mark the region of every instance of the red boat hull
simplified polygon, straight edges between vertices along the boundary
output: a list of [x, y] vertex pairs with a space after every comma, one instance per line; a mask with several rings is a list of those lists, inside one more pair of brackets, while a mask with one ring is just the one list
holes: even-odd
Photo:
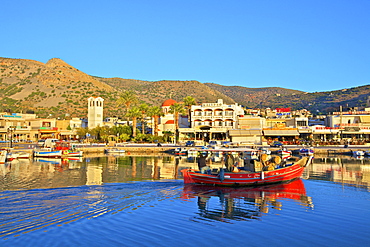
[[269, 184], [278, 183], [292, 180], [301, 176], [305, 168], [311, 160], [304, 159], [306, 160], [302, 166], [302, 162], [298, 163], [298, 162], [286, 167], [270, 171], [254, 172], [226, 172], [213, 175], [203, 174], [196, 170], [192, 169], [185, 169], [181, 170], [183, 175], [185, 184], [190, 183], [207, 184], [211, 185], [226, 186], [251, 186]]

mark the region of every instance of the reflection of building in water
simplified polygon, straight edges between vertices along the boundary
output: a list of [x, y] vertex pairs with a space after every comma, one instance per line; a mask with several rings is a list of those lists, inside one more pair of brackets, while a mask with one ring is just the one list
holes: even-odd
[[350, 157], [343, 158], [339, 157], [333, 157], [317, 158], [315, 157], [312, 164], [307, 168], [309, 175], [310, 179], [320, 179], [342, 183], [351, 184], [358, 186], [363, 186], [370, 187], [370, 160], [366, 158], [361, 160]]
[[88, 165], [86, 168], [86, 175], [87, 179], [86, 181], [86, 185], [100, 185], [103, 183], [102, 176], [103, 171], [102, 166], [96, 165]]
[[175, 179], [177, 178], [179, 162], [179, 157], [178, 157], [170, 156], [172, 157], [167, 157], [161, 158], [153, 157], [152, 162], [152, 175], [153, 179]]
[[[103, 170], [102, 175], [102, 182], [123, 182], [138, 179], [178, 179], [181, 174], [180, 170], [187, 168], [196, 168], [198, 167], [195, 159], [188, 159], [188, 157], [170, 156], [136, 156], [127, 155], [123, 156], [106, 156], [93, 159], [93, 157], [87, 166], [102, 164], [106, 164], [101, 169]], [[211, 166], [216, 168], [220, 166], [220, 162], [215, 164], [210, 164]], [[100, 170], [98, 170], [98, 175], [95, 176], [100, 177]], [[92, 173], [87, 176], [91, 177]]]

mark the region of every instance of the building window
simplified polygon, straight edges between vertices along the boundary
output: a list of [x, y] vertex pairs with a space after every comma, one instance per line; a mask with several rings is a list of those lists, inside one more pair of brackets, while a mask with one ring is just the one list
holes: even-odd
[[205, 121], [205, 125], [212, 126], [212, 121]]
[[220, 121], [215, 121], [214, 124], [216, 127], [221, 127], [222, 126], [222, 122]]
[[233, 116], [233, 111], [225, 111], [225, 116]]
[[306, 121], [297, 121], [297, 126], [307, 126]]

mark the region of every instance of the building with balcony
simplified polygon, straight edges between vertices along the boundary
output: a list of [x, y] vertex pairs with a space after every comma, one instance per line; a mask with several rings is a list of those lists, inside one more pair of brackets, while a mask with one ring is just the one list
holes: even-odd
[[208, 141], [213, 139], [220, 140], [228, 140], [228, 130], [237, 128], [237, 121], [238, 117], [244, 115], [244, 111], [243, 107], [237, 104], [224, 104], [223, 99], [218, 99], [216, 103], [203, 103], [200, 105], [195, 105], [191, 106], [191, 117], [190, 128], [184, 128], [180, 129], [180, 133], [187, 139], [195, 139]]
[[237, 127], [237, 116], [244, 116], [244, 108], [236, 103], [231, 105], [229, 104], [224, 104], [222, 99], [218, 99], [216, 103], [204, 103], [200, 105], [195, 105], [191, 107], [191, 126], [192, 128], [205, 125], [214, 128], [226, 128], [231, 129]]

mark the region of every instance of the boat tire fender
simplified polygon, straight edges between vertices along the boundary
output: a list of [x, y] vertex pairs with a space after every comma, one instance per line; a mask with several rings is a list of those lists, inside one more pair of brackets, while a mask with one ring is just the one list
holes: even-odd
[[218, 176], [221, 182], [225, 181], [224, 180], [224, 169], [221, 168], [219, 173]]

